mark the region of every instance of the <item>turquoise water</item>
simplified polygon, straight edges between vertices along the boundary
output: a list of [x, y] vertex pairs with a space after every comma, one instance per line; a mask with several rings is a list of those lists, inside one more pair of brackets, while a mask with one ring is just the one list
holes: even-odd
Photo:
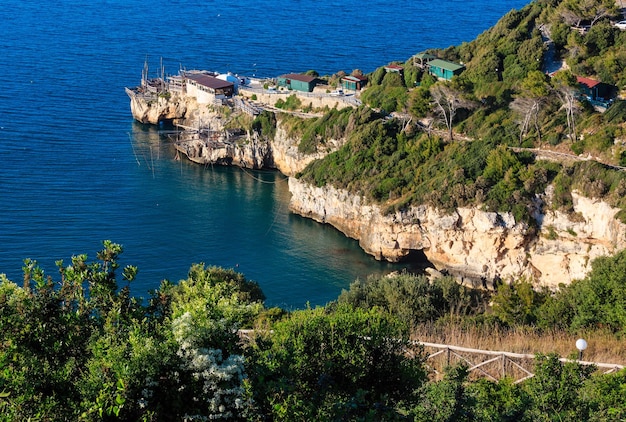
[[132, 292], [143, 297], [165, 278], [175, 281], [184, 278], [192, 262], [235, 268], [260, 284], [270, 304], [293, 308], [327, 303], [359, 276], [398, 269], [403, 266], [380, 263], [363, 253], [356, 242], [330, 228], [288, 213], [289, 192], [283, 176], [274, 172], [245, 172], [240, 169], [205, 167], [178, 160], [164, 136], [156, 129], [133, 123], [124, 87], [137, 84], [147, 56], [155, 73], [162, 57], [167, 72], [175, 74], [180, 66], [263, 76], [314, 69], [323, 74], [359, 68], [367, 73], [393, 60], [403, 60], [429, 47], [444, 47], [473, 39], [510, 9], [522, 7], [526, 1], [448, 1], [432, 6], [430, 2], [401, 0], [393, 3], [379, 0], [337, 4], [329, 1], [240, 1], [235, 3], [206, 1], [71, 0], [62, 2], [5, 0], [0, 3], [0, 73], [2, 77], [0, 97], [0, 271], [19, 282], [23, 258], [36, 258], [48, 273], [56, 276], [54, 262], [82, 252], [93, 258], [105, 238], [123, 244], [122, 264], [138, 265], [140, 272]]

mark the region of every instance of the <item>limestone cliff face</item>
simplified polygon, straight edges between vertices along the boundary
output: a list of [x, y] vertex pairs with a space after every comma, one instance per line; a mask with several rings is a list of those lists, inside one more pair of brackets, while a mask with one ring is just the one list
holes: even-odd
[[523, 224], [516, 223], [511, 214], [487, 212], [472, 208], [459, 208], [452, 214], [446, 214], [426, 205], [414, 206], [405, 211], [384, 216], [379, 206], [367, 204], [359, 197], [329, 186], [317, 188], [290, 177], [289, 186], [292, 196], [290, 207], [293, 212], [334, 226], [348, 236], [358, 240], [364, 250], [378, 259], [397, 261], [404, 257], [412, 250], [422, 250], [431, 263], [439, 269], [443, 268], [472, 277], [492, 280], [499, 277], [505, 280], [512, 277], [526, 276], [540, 284], [552, 287], [584, 277], [591, 268], [591, 261], [598, 256], [608, 255], [626, 247], [626, 226], [613, 218], [618, 210], [610, 207], [605, 202], [590, 200], [574, 193], [574, 208], [579, 217], [574, 222], [565, 214], [552, 211], [536, 216], [542, 230], [538, 235]]
[[[278, 121], [276, 133], [273, 140], [269, 141], [255, 133], [249, 133], [234, 139], [220, 138], [218, 142], [209, 142], [205, 140], [197, 139], [182, 143], [177, 147], [179, 151], [185, 154], [190, 160], [202, 164], [214, 163], [219, 164], [234, 165], [253, 169], [270, 168], [275, 168], [285, 175], [292, 176], [301, 171], [313, 160], [323, 158], [328, 152], [341, 146], [342, 140], [328, 142], [326, 147], [314, 154], [303, 154], [298, 151], [298, 140], [289, 137], [283, 126]], [[217, 116], [204, 115], [203, 122], [209, 122], [212, 128], [221, 128], [221, 123]]]
[[166, 120], [175, 120], [184, 118], [188, 110], [194, 109], [195, 105], [189, 103], [195, 103], [194, 98], [185, 98], [174, 95], [169, 99], [158, 97], [147, 98], [133, 90], [126, 88], [126, 92], [130, 99], [130, 108], [134, 119], [145, 124], [159, 124], [159, 122]]
[[325, 146], [320, 147], [316, 153], [310, 154], [304, 154], [298, 151], [298, 145], [301, 141], [289, 137], [283, 125], [278, 120], [276, 134], [271, 143], [273, 161], [276, 168], [286, 175], [293, 176], [304, 169], [310, 163], [315, 160], [324, 158], [327, 154], [340, 148], [346, 140], [343, 139], [336, 140], [334, 139], [327, 141]]
[[176, 148], [185, 155], [192, 161], [203, 165], [207, 164], [232, 165], [247, 168], [257, 169], [266, 168], [273, 168], [272, 164], [271, 149], [269, 142], [262, 140], [255, 136], [251, 139], [242, 139], [232, 142], [226, 142], [208, 143], [203, 140], [194, 140], [177, 144]]
[[[368, 204], [360, 197], [330, 186], [317, 188], [290, 177], [289, 186], [292, 196], [290, 206], [293, 212], [332, 225], [350, 237], [357, 239], [364, 250], [380, 260], [399, 261], [413, 250], [421, 250], [436, 267], [471, 277], [493, 279], [526, 276], [540, 284], [553, 287], [585, 276], [591, 268], [591, 261], [600, 256], [609, 255], [626, 247], [626, 226], [614, 218], [618, 210], [601, 201], [592, 200], [573, 193], [575, 219], [561, 212], [549, 211], [535, 215], [540, 232], [516, 222], [511, 214], [488, 212], [473, 208], [460, 208], [450, 215], [424, 205], [414, 206], [405, 211], [384, 215], [379, 206]], [[196, 126], [199, 122], [213, 130], [217, 137], [192, 139], [177, 144], [177, 149], [193, 161], [203, 164], [211, 163], [233, 165], [250, 168], [276, 168], [284, 174], [292, 176], [301, 171], [312, 161], [323, 157], [343, 144], [344, 140], [330, 140], [314, 154], [303, 154], [298, 151], [299, 140], [291, 138], [279, 118], [274, 139], [270, 141], [252, 132], [232, 138], [224, 134], [221, 116], [207, 107], [199, 107], [194, 98], [172, 98], [149, 101], [128, 89], [133, 117], [140, 122], [155, 124], [165, 119], [172, 119], [183, 125]], [[550, 191], [541, 200], [550, 203]]]

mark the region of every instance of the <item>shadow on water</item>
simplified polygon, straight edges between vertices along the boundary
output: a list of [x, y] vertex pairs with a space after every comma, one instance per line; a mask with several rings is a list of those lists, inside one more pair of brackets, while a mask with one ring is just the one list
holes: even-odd
[[383, 274], [408, 268], [407, 263], [395, 264], [377, 261], [362, 250], [356, 240], [347, 237], [333, 227], [293, 214], [289, 210], [290, 195], [286, 176], [274, 170], [253, 171], [236, 167], [204, 166], [193, 163], [183, 157], [176, 158], [176, 152], [166, 135], [171, 129], [161, 127], [157, 128], [134, 123], [130, 133], [134, 157], [137, 165], [135, 195], [140, 207], [131, 239], [132, 248], [147, 250], [144, 276], [152, 280], [156, 278], [168, 278], [174, 281], [184, 278], [190, 265], [198, 262], [236, 269], [248, 278], [259, 282], [267, 297], [267, 304], [292, 308], [324, 304], [334, 299], [357, 278], [365, 279], [372, 274]]

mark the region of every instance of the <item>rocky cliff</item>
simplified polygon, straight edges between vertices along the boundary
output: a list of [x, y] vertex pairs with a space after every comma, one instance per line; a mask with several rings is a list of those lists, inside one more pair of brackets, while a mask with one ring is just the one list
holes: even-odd
[[331, 152], [340, 148], [346, 139], [331, 139], [326, 141], [325, 147], [321, 147], [316, 153], [310, 154], [304, 154], [298, 151], [299, 140], [289, 137], [280, 120], [277, 123], [277, 129], [275, 137], [271, 142], [272, 157], [275, 167], [285, 175], [292, 176], [303, 170], [308, 164], [317, 159], [322, 159]]
[[[271, 140], [265, 139], [257, 133], [250, 133], [234, 138], [228, 139], [221, 137], [215, 141], [198, 138], [188, 140], [177, 145], [177, 149], [184, 154], [192, 161], [202, 164], [207, 164], [211, 163], [233, 165], [254, 169], [273, 168], [288, 176], [292, 176], [301, 171], [313, 160], [322, 158], [330, 151], [341, 146], [344, 140], [330, 140], [325, 149], [314, 154], [304, 154], [298, 151], [298, 140], [289, 137], [286, 131], [278, 120], [275, 137]], [[211, 121], [212, 128], [219, 128], [221, 122], [213, 116], [214, 120], [210, 120], [210, 116], [205, 116], [205, 121]]]
[[575, 218], [553, 211], [535, 215], [540, 232], [516, 221], [511, 214], [487, 212], [472, 208], [460, 208], [450, 215], [424, 205], [410, 207], [405, 211], [384, 215], [379, 206], [366, 204], [361, 197], [329, 186], [320, 188], [305, 184], [292, 177], [288, 180], [292, 196], [290, 207], [293, 212], [332, 225], [351, 238], [357, 239], [364, 250], [378, 259], [398, 261], [414, 250], [421, 250], [435, 267], [466, 275], [472, 278], [490, 280], [516, 278], [524, 275], [540, 284], [552, 287], [584, 277], [591, 268], [591, 261], [598, 256], [608, 255], [626, 247], [626, 226], [613, 218], [618, 210], [601, 201], [592, 200], [573, 193]]
[[[495, 280], [525, 276], [541, 284], [553, 287], [585, 276], [591, 268], [591, 261], [597, 257], [611, 254], [626, 247], [626, 226], [614, 218], [618, 210], [601, 201], [592, 200], [573, 193], [574, 212], [571, 216], [554, 210], [535, 214], [538, 230], [516, 222], [511, 214], [488, 212], [473, 208], [459, 208], [449, 215], [427, 205], [414, 206], [404, 211], [386, 215], [379, 206], [366, 203], [361, 197], [329, 186], [317, 188], [290, 177], [289, 186], [292, 196], [290, 207], [293, 212], [333, 226], [351, 238], [357, 239], [364, 250], [379, 260], [400, 261], [414, 251], [421, 251], [434, 266], [475, 279]], [[275, 168], [287, 175], [293, 176], [304, 169], [309, 163], [340, 147], [345, 140], [331, 140], [326, 142], [327, 148], [314, 154], [303, 154], [298, 151], [299, 140], [291, 138], [278, 117], [276, 133], [272, 140], [268, 140], [256, 133], [247, 133], [234, 138], [219, 134], [219, 138], [189, 139], [176, 145], [191, 160], [202, 164], [211, 163], [234, 165], [250, 168]], [[199, 120], [214, 129], [216, 133], [225, 133], [221, 116], [208, 108], [198, 106], [193, 98], [169, 98], [150, 102], [130, 92], [131, 108], [135, 119], [147, 123], [157, 123], [165, 119], [175, 119], [179, 123], [192, 125]], [[550, 189], [540, 200], [550, 203]]]
[[126, 92], [130, 99], [130, 108], [134, 119], [145, 124], [158, 124], [162, 121], [170, 121], [184, 118], [189, 110], [197, 109], [196, 99], [174, 95], [168, 98], [155, 95], [145, 95], [133, 89], [126, 88]]

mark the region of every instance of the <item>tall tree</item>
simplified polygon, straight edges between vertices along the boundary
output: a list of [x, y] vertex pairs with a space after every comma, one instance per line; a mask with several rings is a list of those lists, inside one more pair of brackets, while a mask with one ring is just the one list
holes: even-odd
[[538, 139], [541, 143], [541, 131], [539, 123], [539, 114], [549, 92], [549, 86], [546, 80], [546, 76], [540, 71], [531, 71], [521, 83], [520, 93], [511, 104], [510, 108], [521, 116], [520, 127], [520, 145], [527, 134], [531, 123], [533, 123], [537, 134]]
[[580, 106], [578, 100], [579, 91], [576, 79], [576, 77], [568, 70], [557, 72], [552, 79], [552, 85], [555, 93], [561, 102], [562, 106], [565, 110], [567, 119], [568, 131], [568, 136], [573, 143], [577, 140], [576, 125], [576, 116], [580, 110]]
[[567, 0], [561, 4], [560, 14], [569, 25], [579, 26], [584, 21], [589, 21], [591, 27], [602, 18], [614, 15], [617, 11], [617, 6], [615, 0]]
[[470, 109], [475, 106], [473, 102], [465, 98], [462, 92], [448, 83], [439, 83], [432, 86], [430, 90], [436, 112], [438, 113], [441, 119], [447, 127], [449, 140], [453, 141], [453, 123], [459, 109]]

